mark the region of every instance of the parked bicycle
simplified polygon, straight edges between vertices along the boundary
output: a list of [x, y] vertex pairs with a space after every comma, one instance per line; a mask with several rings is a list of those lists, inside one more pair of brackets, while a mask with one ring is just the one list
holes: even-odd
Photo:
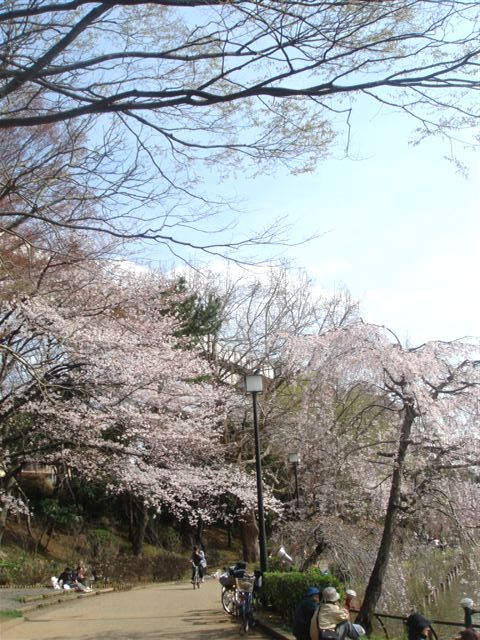
[[255, 571], [253, 575], [247, 573], [245, 562], [238, 562], [235, 566], [230, 567], [219, 577], [219, 581], [222, 586], [221, 600], [224, 611], [230, 615], [234, 616], [240, 620], [242, 632], [248, 633], [249, 629], [254, 626], [255, 622], [254, 615], [256, 595], [256, 590], [261, 587], [262, 574], [261, 571]]
[[236, 613], [236, 584], [235, 579], [243, 577], [246, 573], [247, 562], [239, 561], [234, 565], [226, 568], [224, 573], [219, 577], [219, 581], [222, 586], [221, 597], [222, 607], [227, 614], [232, 615]]
[[246, 575], [242, 578], [236, 578], [235, 599], [235, 605], [237, 610], [237, 614], [240, 619], [242, 632], [247, 633], [255, 625], [254, 614], [254, 597], [255, 581], [256, 579], [254, 575]]

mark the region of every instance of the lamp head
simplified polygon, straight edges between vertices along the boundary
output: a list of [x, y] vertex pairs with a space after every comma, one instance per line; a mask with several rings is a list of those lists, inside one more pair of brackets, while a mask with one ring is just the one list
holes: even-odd
[[263, 378], [261, 374], [257, 370], [251, 374], [245, 376], [245, 388], [247, 392], [252, 393], [257, 393], [263, 391]]

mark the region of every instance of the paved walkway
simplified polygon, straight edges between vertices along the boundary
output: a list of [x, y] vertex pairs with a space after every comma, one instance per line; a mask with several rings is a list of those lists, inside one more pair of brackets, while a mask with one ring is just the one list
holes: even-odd
[[[220, 585], [214, 579], [205, 581], [200, 590], [194, 591], [189, 583], [174, 583], [154, 585], [129, 591], [109, 593], [64, 602], [60, 605], [54, 605], [25, 612], [24, 621], [17, 624], [7, 623], [0, 633], [1, 640], [232, 640], [240, 638], [240, 625], [223, 611], [220, 600]], [[253, 639], [268, 638], [256, 629], [248, 634]]]

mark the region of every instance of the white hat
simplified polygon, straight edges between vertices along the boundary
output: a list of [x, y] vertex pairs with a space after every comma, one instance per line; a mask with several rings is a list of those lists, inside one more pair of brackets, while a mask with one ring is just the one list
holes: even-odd
[[326, 587], [322, 592], [322, 599], [326, 602], [335, 602], [339, 600], [340, 596], [334, 587]]
[[473, 606], [474, 604], [472, 599], [467, 597], [465, 597], [460, 601], [460, 605], [464, 608], [473, 608]]

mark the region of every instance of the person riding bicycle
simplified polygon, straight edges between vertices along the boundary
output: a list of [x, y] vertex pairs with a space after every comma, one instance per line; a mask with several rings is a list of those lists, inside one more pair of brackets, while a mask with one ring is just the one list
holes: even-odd
[[193, 546], [191, 558], [192, 568], [192, 577], [191, 581], [194, 583], [196, 571], [198, 567], [198, 574], [201, 581], [203, 578], [202, 555], [198, 546]]

